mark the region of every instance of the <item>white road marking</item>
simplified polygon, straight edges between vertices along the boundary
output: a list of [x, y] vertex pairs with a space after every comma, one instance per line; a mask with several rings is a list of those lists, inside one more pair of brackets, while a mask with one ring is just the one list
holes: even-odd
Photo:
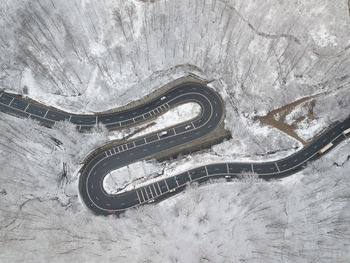
[[151, 189], [150, 185], [148, 186], [150, 191], [150, 192], [152, 196], [152, 198], [154, 198], [153, 193]]
[[8, 106], [12, 106], [11, 105], [14, 100], [14, 97], [12, 97], [12, 99]]
[[190, 179], [190, 181], [193, 181], [191, 175], [189, 171], [187, 171], [188, 175]]
[[49, 110], [47, 108], [47, 110], [43, 118], [46, 118], [46, 116]]
[[162, 194], [162, 192], [158, 182], [157, 183], [157, 184], [160, 194]]
[[251, 162], [251, 168], [253, 174], [254, 172], [253, 164]]
[[157, 192], [155, 188], [154, 184], [152, 184], [154, 191], [156, 195], [155, 198], [157, 196]]
[[275, 163], [276, 167], [278, 171], [279, 173], [280, 171], [280, 170], [276, 162]]
[[227, 173], [229, 173], [229, 168], [228, 163], [226, 163]]
[[169, 188], [167, 183], [165, 179], [164, 180], [165, 184], [169, 192]]
[[146, 194], [147, 198], [147, 200], [150, 199], [148, 194], [146, 188], [143, 188]]
[[144, 197], [142, 189], [140, 189], [141, 194], [144, 201], [146, 201], [146, 199]]
[[30, 104], [29, 102], [24, 110], [24, 112], [26, 112]]
[[136, 191], [139, 202], [140, 203], [142, 203], [138, 192], [136, 189]]
[[208, 173], [207, 166], [205, 166], [206, 174], [207, 177], [208, 175]]

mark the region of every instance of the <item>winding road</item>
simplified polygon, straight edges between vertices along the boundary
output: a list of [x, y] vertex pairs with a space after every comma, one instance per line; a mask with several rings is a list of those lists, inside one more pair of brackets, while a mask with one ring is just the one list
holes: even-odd
[[99, 123], [105, 124], [108, 129], [124, 127], [146, 121], [181, 103], [190, 102], [197, 102], [202, 108], [201, 115], [196, 119], [169, 129], [139, 138], [117, 146], [105, 148], [91, 158], [82, 168], [79, 183], [80, 195], [87, 207], [98, 214], [118, 214], [128, 209], [142, 205], [164, 200], [184, 190], [188, 184], [195, 182], [202, 183], [212, 179], [224, 178], [228, 181], [241, 177], [242, 172], [258, 174], [259, 178], [267, 180], [283, 178], [302, 170], [308, 162], [317, 159], [350, 136], [350, 116], [344, 121], [333, 126], [302, 150], [286, 158], [270, 162], [256, 163], [242, 163], [236, 162], [216, 163], [194, 168], [177, 175], [160, 180], [139, 188], [116, 195], [109, 195], [103, 188], [103, 179], [111, 171], [137, 161], [151, 158], [155, 155], [173, 148], [182, 146], [206, 136], [217, 128], [224, 116], [224, 105], [218, 94], [206, 86], [196, 83], [190, 83], [177, 86], [148, 103], [131, 109], [108, 114], [88, 115], [78, 115], [66, 113], [56, 109], [48, 108], [4, 92], [0, 93], [0, 111], [21, 117], [34, 119], [47, 126], [51, 127], [58, 121], [67, 120], [75, 124], [80, 131], [87, 131]]

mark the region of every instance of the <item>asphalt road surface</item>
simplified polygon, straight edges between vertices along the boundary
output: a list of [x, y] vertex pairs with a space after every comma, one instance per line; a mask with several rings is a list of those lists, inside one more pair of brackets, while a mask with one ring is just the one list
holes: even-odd
[[308, 162], [318, 159], [337, 145], [350, 136], [350, 117], [341, 123], [336, 124], [306, 147], [300, 151], [286, 158], [272, 162], [256, 163], [240, 163], [236, 162], [222, 163], [215, 163], [191, 169], [175, 176], [160, 180], [148, 185], [116, 195], [109, 195], [103, 188], [103, 179], [111, 171], [140, 160], [148, 159], [154, 155], [175, 147], [179, 147], [205, 136], [216, 128], [222, 118], [224, 111], [223, 102], [216, 93], [204, 85], [190, 83], [175, 87], [161, 96], [148, 103], [132, 109], [115, 113], [95, 115], [77, 115], [65, 113], [58, 110], [46, 108], [15, 97], [7, 93], [0, 93], [0, 111], [21, 117], [31, 118], [40, 122], [44, 125], [51, 127], [55, 122], [67, 120], [75, 124], [80, 131], [87, 131], [100, 122], [106, 125], [108, 129], [123, 127], [145, 121], [181, 103], [194, 102], [201, 104], [202, 112], [198, 118], [192, 121], [167, 130], [165, 134], [161, 132], [134, 140], [131, 140], [124, 144], [104, 150], [97, 154], [87, 163], [82, 167], [79, 184], [80, 193], [85, 205], [98, 214], [119, 214], [128, 209], [147, 204], [159, 202], [181, 192], [190, 183], [202, 183], [212, 179], [224, 178], [228, 181], [242, 178], [242, 174], [257, 174], [259, 178], [269, 180], [282, 178], [302, 170]]

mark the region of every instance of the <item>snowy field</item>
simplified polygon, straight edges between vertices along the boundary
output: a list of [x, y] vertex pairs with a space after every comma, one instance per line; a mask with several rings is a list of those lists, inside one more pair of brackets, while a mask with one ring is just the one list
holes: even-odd
[[[350, 111], [349, 7], [347, 1], [339, 0], [284, 1], [224, 0], [159, 0], [151, 1], [125, 0], [75, 1], [35, 0], [2, 0], [0, 4], [0, 89], [20, 94], [67, 111], [78, 113], [98, 112], [121, 106], [143, 97], [173, 80], [191, 73], [211, 81], [210, 86], [221, 94], [226, 104], [226, 126], [233, 138], [204, 151], [161, 163], [136, 164], [115, 172], [126, 174], [126, 180], [117, 181], [112, 191], [129, 181], [129, 171], [137, 178], [158, 173], [167, 176], [206, 163], [230, 160], [272, 160], [287, 156], [301, 148], [302, 144], [279, 130], [253, 120], [298, 99], [314, 96], [313, 115], [310, 119], [308, 104], [295, 108], [285, 120], [296, 125], [296, 133], [307, 142], [332, 123], [346, 118]], [[155, 206], [150, 206], [129, 212], [121, 219], [93, 215], [83, 206], [78, 194], [78, 172], [86, 154], [113, 139], [121, 139], [135, 130], [110, 133], [100, 126], [90, 134], [80, 134], [69, 123], [61, 123], [52, 129], [44, 128], [29, 120], [22, 120], [0, 113], [0, 262], [69, 262], [78, 258], [85, 262], [107, 261], [130, 262], [350, 262], [349, 208], [350, 184], [349, 143], [343, 145], [320, 161], [311, 165], [304, 171], [280, 182], [270, 183], [251, 180], [227, 184], [217, 183], [189, 190], [184, 194]], [[145, 133], [171, 125], [169, 118], [176, 122], [194, 117], [185, 109], [163, 117]]]

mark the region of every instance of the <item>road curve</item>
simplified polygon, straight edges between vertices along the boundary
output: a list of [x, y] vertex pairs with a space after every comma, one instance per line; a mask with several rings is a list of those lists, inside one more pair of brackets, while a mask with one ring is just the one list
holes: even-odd
[[216, 163], [194, 168], [172, 177], [160, 180], [146, 186], [115, 195], [108, 195], [103, 188], [103, 179], [111, 171], [139, 160], [147, 159], [156, 154], [191, 142], [207, 135], [217, 127], [223, 117], [224, 111], [223, 102], [215, 92], [206, 86], [193, 83], [188, 83], [176, 87], [159, 97], [146, 104], [124, 111], [106, 114], [94, 115], [75, 115], [66, 113], [34, 104], [6, 93], [0, 93], [0, 111], [23, 117], [35, 119], [47, 126], [51, 126], [58, 121], [67, 120], [77, 125], [78, 129], [82, 131], [88, 130], [101, 122], [109, 129], [123, 127], [145, 121], [181, 103], [188, 102], [196, 102], [202, 107], [201, 115], [196, 119], [192, 121], [167, 130], [167, 134], [162, 136], [161, 132], [134, 140], [130, 140], [125, 144], [105, 149], [97, 154], [86, 163], [81, 170], [79, 185], [80, 194], [86, 206], [98, 214], [109, 214], [120, 213], [128, 209], [142, 205], [161, 201], [174, 195], [185, 189], [187, 185], [193, 182], [203, 183], [211, 179], [224, 178], [229, 181], [235, 178], [239, 179], [242, 172], [258, 174], [259, 178], [267, 180], [282, 178], [295, 173], [303, 169], [307, 162], [317, 159], [350, 136], [350, 117], [334, 126], [300, 151], [286, 158], [272, 162], [256, 163], [240, 163], [236, 162]]

